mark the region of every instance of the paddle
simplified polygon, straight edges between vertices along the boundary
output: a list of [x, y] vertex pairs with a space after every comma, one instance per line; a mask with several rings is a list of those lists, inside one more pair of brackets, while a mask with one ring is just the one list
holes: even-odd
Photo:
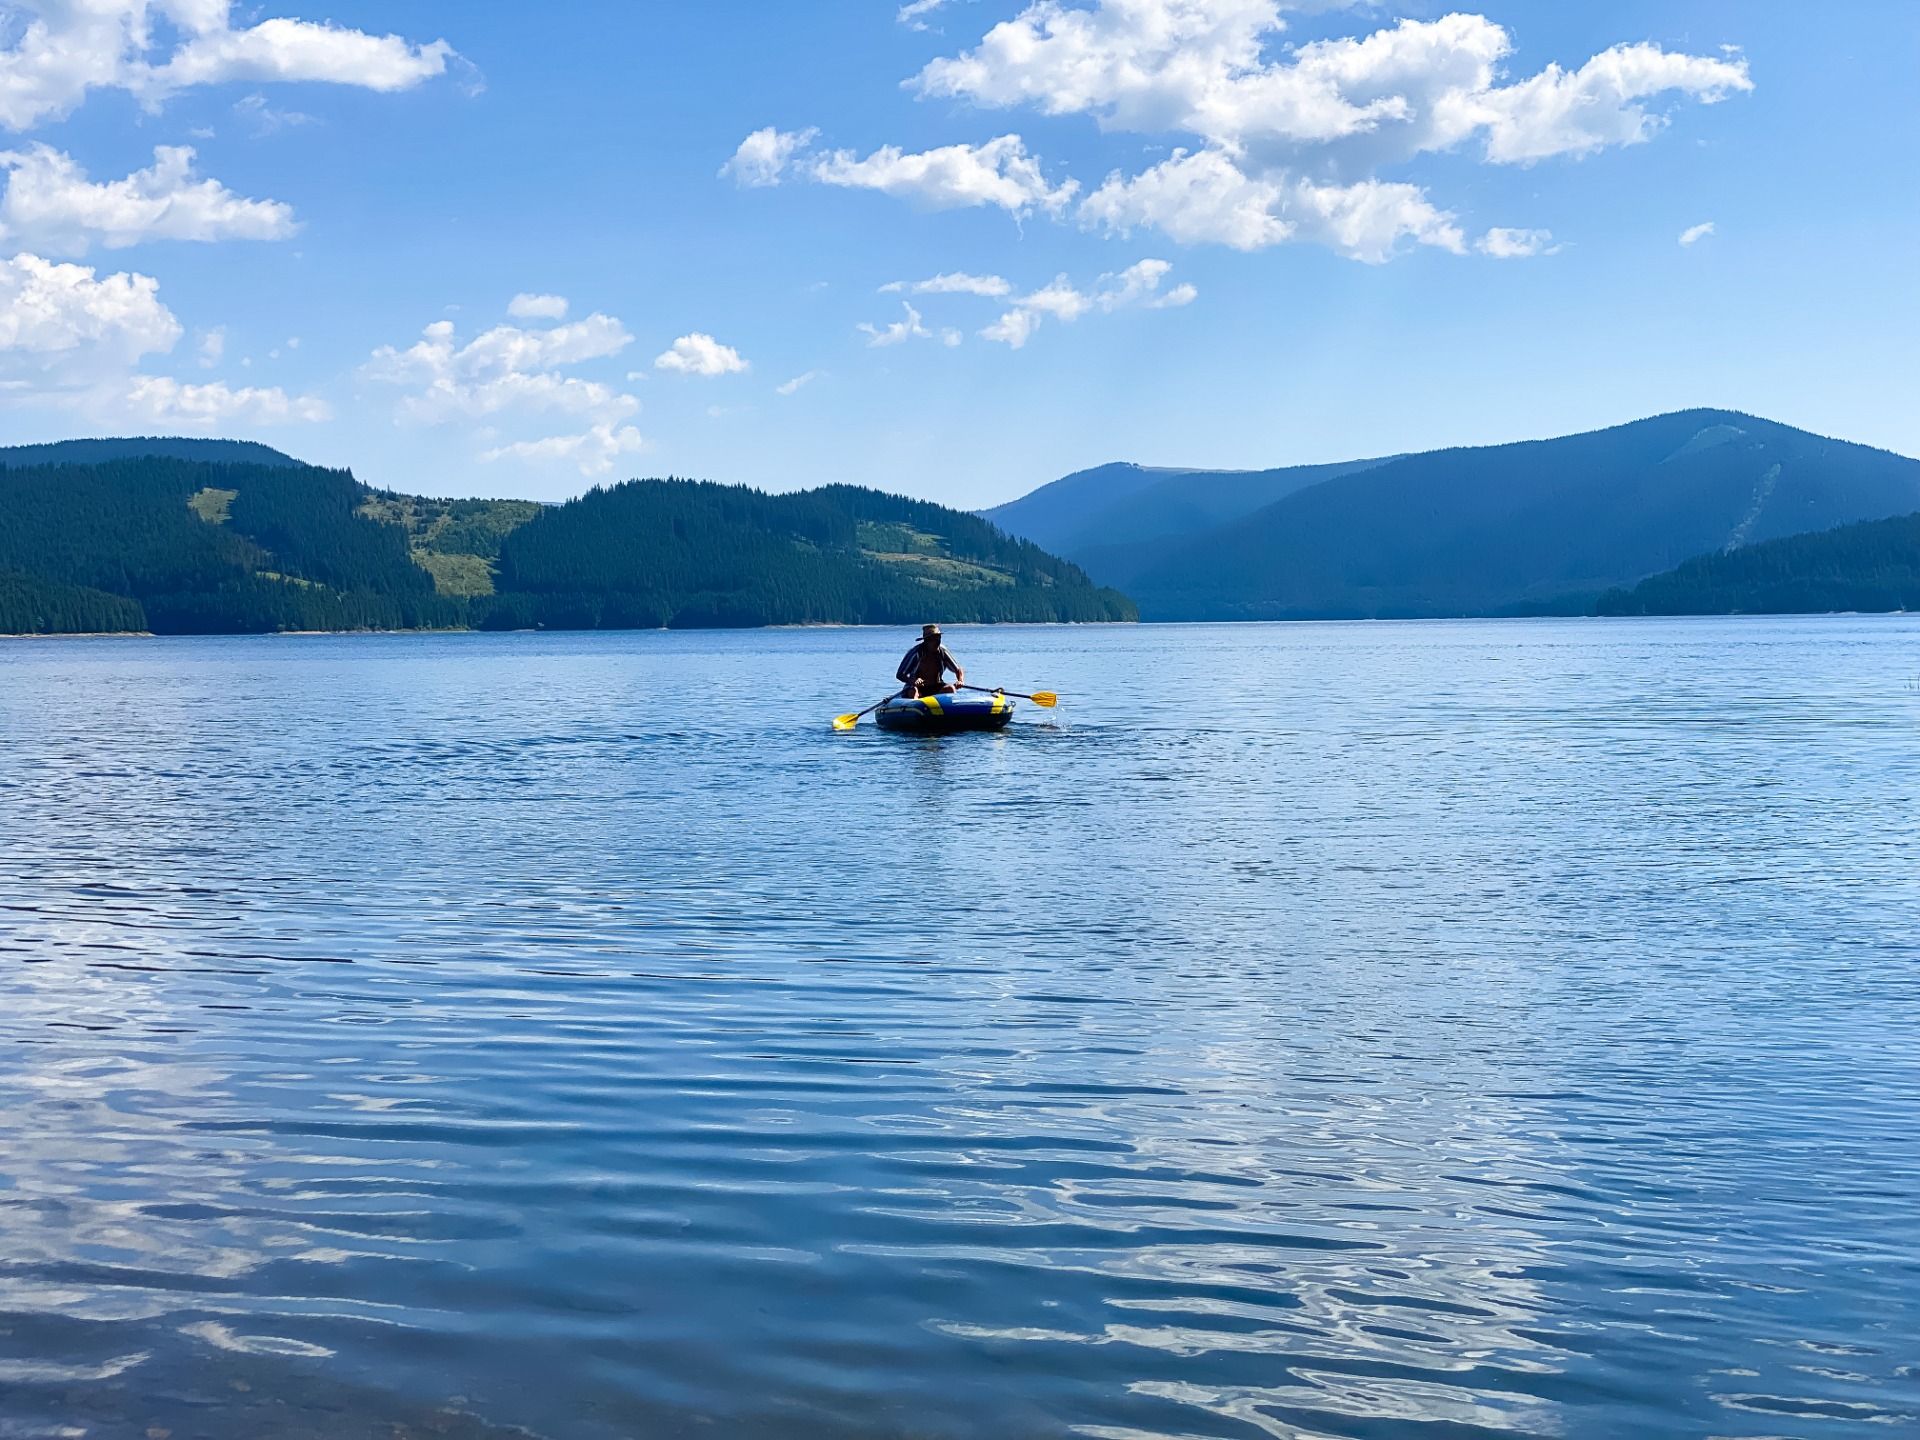
[[894, 697], [890, 696], [859, 712], [839, 715], [832, 722], [833, 728], [838, 731], [845, 731], [854, 729], [859, 719], [876, 710], [889, 699]]
[[1058, 694], [1048, 691], [1042, 691], [1029, 694], [1023, 694], [1019, 692], [1009, 692], [1002, 689], [991, 690], [981, 687], [959, 684], [958, 689], [975, 691], [981, 693], [998, 693], [1028, 700], [1043, 708], [1054, 708], [1058, 702]]

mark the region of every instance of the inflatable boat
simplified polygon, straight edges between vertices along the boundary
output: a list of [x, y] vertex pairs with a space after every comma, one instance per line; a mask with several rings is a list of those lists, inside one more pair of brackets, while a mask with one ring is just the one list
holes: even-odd
[[1011, 720], [1015, 706], [1003, 693], [982, 694], [943, 694], [914, 699], [894, 697], [881, 704], [874, 713], [879, 728], [905, 733], [936, 735], [965, 731], [988, 731], [1003, 729]]

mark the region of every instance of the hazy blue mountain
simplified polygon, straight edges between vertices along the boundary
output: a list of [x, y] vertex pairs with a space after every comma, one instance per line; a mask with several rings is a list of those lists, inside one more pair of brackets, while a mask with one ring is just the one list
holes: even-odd
[[1601, 593], [1667, 570], [1698, 554], [1920, 509], [1920, 462], [1729, 411], [1693, 410], [1560, 439], [1405, 456], [1309, 486], [1242, 518], [1187, 539], [1131, 577], [1129, 588], [1147, 619], [1262, 619], [1462, 615], [1586, 609]]
[[118, 459], [153, 457], [214, 463], [248, 464], [285, 467], [305, 463], [259, 442], [193, 437], [118, 437], [73, 439], [47, 443], [0, 447], [0, 467], [59, 464], [95, 464]]
[[1075, 561], [1103, 584], [1121, 584], [1184, 538], [1236, 520], [1307, 486], [1377, 466], [1379, 459], [1250, 471], [1161, 468], [1115, 463], [1081, 471], [1043, 486], [1021, 498], [981, 513], [1001, 528]]
[[1920, 611], [1920, 513], [1783, 538], [1697, 557], [1672, 570], [1602, 596], [1595, 609], [1606, 615], [1755, 614]]

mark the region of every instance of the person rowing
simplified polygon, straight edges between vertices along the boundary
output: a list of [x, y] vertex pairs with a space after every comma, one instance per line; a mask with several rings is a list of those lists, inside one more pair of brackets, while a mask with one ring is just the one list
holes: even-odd
[[[904, 683], [900, 697], [912, 699], [930, 695], [954, 693], [964, 682], [964, 671], [942, 642], [942, 632], [937, 624], [923, 625], [921, 637], [906, 653], [896, 671], [896, 678]], [[954, 683], [947, 683], [944, 677], [950, 670]]]

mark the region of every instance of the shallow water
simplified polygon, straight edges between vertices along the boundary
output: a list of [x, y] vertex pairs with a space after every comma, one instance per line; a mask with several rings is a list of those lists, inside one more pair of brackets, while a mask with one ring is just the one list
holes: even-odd
[[1004, 734], [935, 741], [827, 729], [829, 716], [877, 699], [908, 636], [873, 631], [48, 641], [0, 644], [0, 1436], [656, 1437], [1874, 1436], [1920, 1429], [1920, 620], [1824, 619], [971, 630], [949, 638], [976, 678], [1067, 696]]

